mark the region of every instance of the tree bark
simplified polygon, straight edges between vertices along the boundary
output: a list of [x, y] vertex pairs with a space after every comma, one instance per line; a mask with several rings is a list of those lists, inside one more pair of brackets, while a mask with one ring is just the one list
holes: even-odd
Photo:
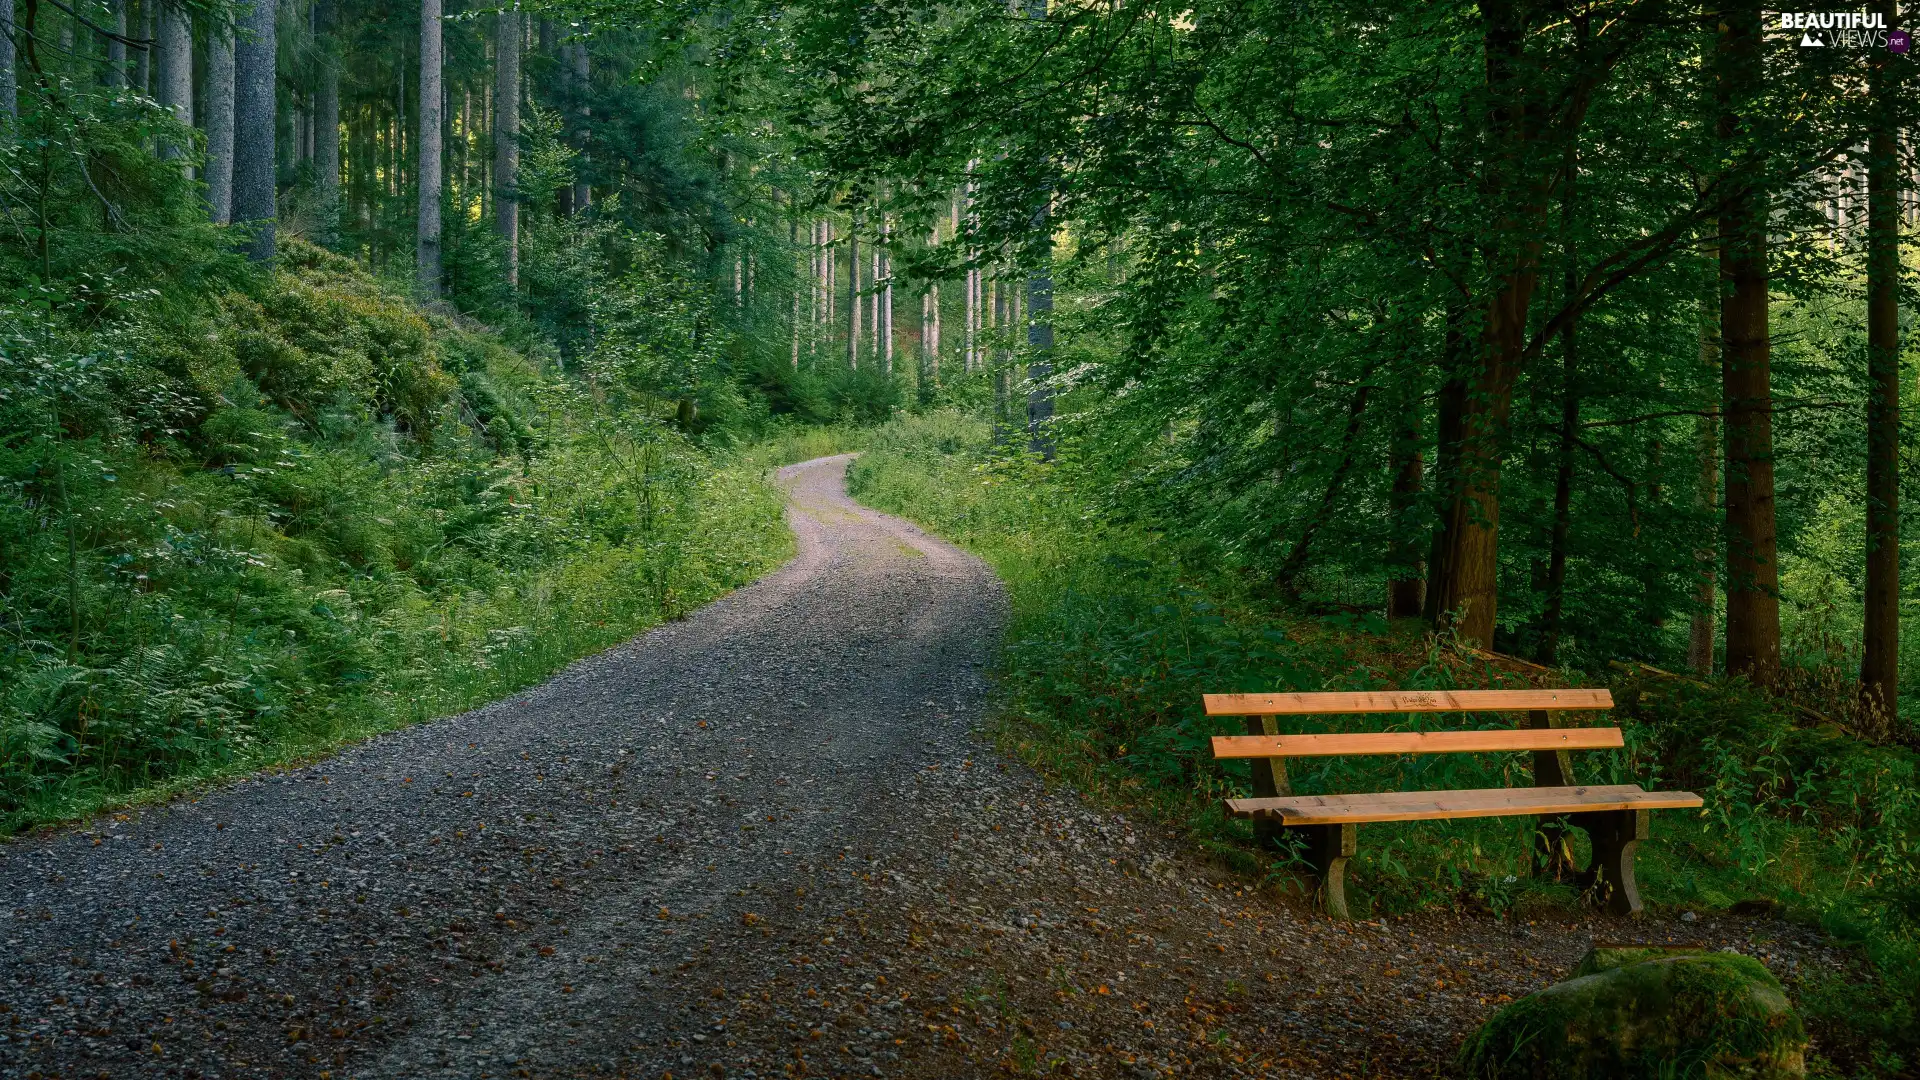
[[319, 44], [319, 78], [314, 101], [314, 157], [319, 186], [326, 206], [330, 225], [337, 221], [341, 183], [340, 88], [340, 71], [341, 59], [337, 37], [338, 0], [316, 0], [315, 20], [323, 39]]
[[577, 213], [587, 210], [592, 200], [592, 190], [586, 167], [590, 161], [591, 127], [591, 111], [588, 102], [591, 90], [591, 68], [587, 41], [582, 39], [573, 43], [569, 51], [569, 61], [572, 84], [577, 95], [577, 145], [581, 152], [579, 160], [581, 166], [572, 189], [572, 212]]
[[[1011, 393], [1010, 378], [1011, 352], [999, 343], [1001, 339], [996, 334], [996, 344], [993, 356], [994, 372], [994, 433], [996, 445], [1008, 441], [1011, 428]], [[992, 310], [996, 328], [1003, 331], [1008, 321], [1009, 292], [996, 277], [992, 284]]]
[[[1027, 420], [1028, 448], [1049, 461], [1054, 457], [1056, 449], [1050, 423], [1055, 411], [1054, 393], [1050, 382], [1052, 371], [1051, 356], [1054, 340], [1051, 312], [1053, 307], [1051, 190], [1042, 192], [1033, 212], [1029, 237], [1031, 270], [1026, 285], [1027, 342], [1029, 346]], [[1033, 21], [1046, 21], [1049, 13], [1048, 0], [1026, 0], [1026, 16]]]
[[125, 40], [128, 30], [128, 18], [125, 0], [109, 0], [109, 19], [116, 36], [109, 36], [106, 40], [106, 65], [102, 73], [102, 80], [107, 87], [115, 89], [124, 88], [127, 84], [127, 56]]
[[442, 43], [441, 0], [421, 0], [421, 26], [418, 86], [418, 196], [416, 268], [418, 291], [428, 299], [440, 296], [441, 275], [442, 99]]
[[14, 0], [0, 0], [0, 112], [10, 118], [18, 118], [18, 89], [17, 60], [14, 39]]
[[235, 224], [244, 224], [254, 231], [246, 252], [254, 261], [270, 261], [275, 255], [277, 177], [276, 136], [276, 0], [255, 0], [239, 23], [241, 38], [235, 43], [234, 76], [234, 124], [231, 217]]
[[[1726, 670], [1768, 687], [1777, 682], [1780, 660], [1780, 632], [1770, 378], [1766, 196], [1750, 189], [1734, 196], [1721, 220], [1721, 315], [1727, 540]], [[1761, 136], [1737, 110], [1747, 107], [1760, 75], [1761, 10], [1745, 3], [1723, 13], [1717, 50], [1720, 137], [1728, 141]]]
[[228, 224], [231, 220], [233, 186], [233, 160], [235, 124], [235, 53], [232, 32], [216, 25], [209, 32], [205, 122], [207, 143], [205, 177], [212, 220], [218, 224]]
[[[1574, 455], [1580, 415], [1580, 385], [1577, 318], [1568, 322], [1561, 334], [1563, 361], [1561, 418], [1557, 453], [1552, 525], [1546, 581], [1546, 596], [1542, 632], [1537, 649], [1536, 662], [1550, 666], [1556, 664], [1564, 614], [1568, 551], [1571, 534], [1571, 490], [1574, 472]], [[1571, 142], [1567, 150], [1562, 193], [1563, 294], [1565, 302], [1572, 303], [1579, 278], [1576, 209], [1578, 166], [1577, 148]]]
[[517, 10], [507, 9], [498, 13], [496, 28], [495, 98], [493, 112], [495, 225], [504, 242], [507, 283], [517, 288], [519, 263], [519, 206], [517, 200], [519, 153], [520, 48], [523, 31], [523, 17]]
[[[1709, 544], [1695, 552], [1697, 572], [1694, 612], [1689, 627], [1688, 666], [1695, 673], [1709, 676], [1713, 673], [1717, 627], [1716, 592], [1718, 554], [1717, 545]], [[1719, 444], [1717, 436], [1719, 422], [1718, 393], [1704, 415], [1696, 421], [1696, 454], [1699, 467], [1694, 507], [1705, 517], [1712, 517], [1719, 508]], [[1721, 366], [1718, 321], [1718, 281], [1716, 276], [1713, 294], [1702, 296], [1700, 307], [1700, 356], [1703, 366], [1717, 375]], [[1710, 254], [1717, 264], [1717, 249]]]
[[[1877, 52], [1869, 63], [1874, 112], [1868, 150], [1867, 291], [1868, 349], [1866, 559], [1863, 651], [1861, 669], [1861, 703], [1877, 732], [1889, 733], [1897, 702], [1899, 647], [1899, 426], [1900, 408], [1898, 298], [1899, 276], [1899, 164], [1892, 81], [1886, 65], [1898, 58]], [[1886, 26], [1895, 26], [1894, 0], [1882, 0], [1873, 7], [1883, 14]]]
[[1441, 498], [1441, 513], [1432, 534], [1428, 563], [1424, 615], [1436, 629], [1441, 629], [1451, 616], [1444, 600], [1452, 593], [1452, 576], [1449, 561], [1452, 548], [1450, 508], [1460, 495], [1460, 445], [1466, 394], [1465, 372], [1468, 359], [1468, 345], [1464, 329], [1471, 298], [1463, 288], [1454, 295], [1446, 309], [1443, 351], [1443, 378], [1436, 397], [1436, 448], [1432, 487]]
[[1536, 236], [1544, 213], [1543, 194], [1527, 159], [1539, 120], [1529, 116], [1526, 82], [1520, 75], [1524, 34], [1520, 13], [1511, 2], [1482, 3], [1490, 107], [1489, 126], [1495, 145], [1484, 182], [1487, 196], [1503, 216], [1495, 231], [1510, 237], [1489, 254], [1494, 284], [1461, 412], [1458, 487], [1447, 512], [1446, 588], [1439, 598], [1439, 610], [1458, 613], [1456, 627], [1462, 638], [1492, 648], [1497, 614], [1501, 460], [1513, 394], [1526, 339], [1528, 312], [1538, 276], [1539, 241]]
[[[179, 124], [190, 127], [193, 123], [193, 47], [191, 13], [176, 2], [164, 2], [158, 11], [157, 45], [160, 68], [159, 103], [170, 111]], [[187, 147], [169, 144], [162, 149], [163, 156], [171, 158], [185, 156]]]
[[894, 326], [893, 295], [890, 254], [890, 221], [883, 213], [881, 230], [882, 244], [878, 252], [879, 318], [875, 331], [879, 336], [881, 354], [880, 361], [883, 373], [891, 375], [893, 370]]
[[1389, 496], [1389, 560], [1392, 576], [1388, 582], [1387, 613], [1389, 618], [1418, 618], [1423, 613], [1425, 588], [1421, 554], [1414, 538], [1414, 517], [1420, 506], [1425, 464], [1422, 450], [1420, 397], [1411, 377], [1403, 389], [1391, 450], [1393, 480]]
[[[143, 94], [151, 93], [153, 86], [152, 74], [157, 65], [153, 63], [154, 46], [150, 45], [138, 50], [133, 62], [133, 87]], [[156, 0], [143, 0], [140, 7], [138, 38], [152, 42], [157, 36], [155, 32], [155, 12]]]
[[849, 318], [848, 356], [850, 369], [858, 369], [862, 308], [859, 297], [859, 282], [860, 256], [856, 220], [855, 227], [850, 229], [848, 238], [849, 270], [847, 291]]

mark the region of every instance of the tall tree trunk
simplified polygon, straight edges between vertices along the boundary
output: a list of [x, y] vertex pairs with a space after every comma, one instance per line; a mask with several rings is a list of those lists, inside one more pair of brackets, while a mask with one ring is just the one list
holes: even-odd
[[[1881, 731], [1889, 731], [1897, 700], [1899, 648], [1899, 330], [1898, 325], [1900, 169], [1889, 63], [1901, 59], [1877, 52], [1869, 63], [1874, 112], [1868, 147], [1867, 294], [1868, 350], [1866, 560], [1861, 702]], [[1875, 6], [1889, 27], [1896, 25], [1893, 0], [1880, 0]]]
[[[1717, 591], [1719, 544], [1711, 541], [1695, 551], [1696, 577], [1694, 608], [1689, 627], [1688, 667], [1700, 675], [1713, 674], [1717, 631]], [[1695, 421], [1695, 452], [1698, 465], [1694, 505], [1704, 520], [1715, 517], [1720, 505], [1719, 439], [1719, 394], [1717, 387], [1704, 406], [1704, 414]], [[1719, 317], [1718, 249], [1709, 247], [1706, 255], [1717, 267], [1711, 290], [1702, 294], [1699, 305], [1699, 355], [1703, 367], [1717, 377], [1721, 372]]]
[[340, 122], [340, 43], [338, 39], [338, 0], [315, 0], [315, 21], [322, 38], [319, 49], [319, 77], [314, 103], [314, 155], [319, 186], [328, 217], [328, 232], [332, 232], [338, 220], [342, 174]]
[[1426, 618], [1438, 629], [1451, 615], [1446, 603], [1453, 590], [1450, 560], [1452, 551], [1452, 517], [1448, 510], [1460, 497], [1460, 450], [1466, 394], [1465, 368], [1468, 349], [1465, 328], [1469, 298], [1462, 294], [1454, 296], [1446, 311], [1443, 351], [1443, 379], [1437, 395], [1436, 424], [1436, 454], [1433, 478], [1435, 491], [1443, 496], [1442, 513], [1433, 533], [1428, 563], [1427, 587], [1424, 602]]
[[879, 337], [881, 351], [880, 362], [883, 373], [891, 376], [893, 369], [893, 290], [890, 255], [890, 220], [883, 213], [881, 230], [882, 244], [878, 253], [879, 319], [875, 329]]
[[569, 59], [572, 84], [577, 95], [577, 145], [581, 152], [580, 162], [581, 166], [572, 190], [572, 209], [576, 214], [585, 210], [591, 205], [592, 189], [586, 170], [590, 162], [591, 132], [591, 110], [588, 103], [591, 91], [591, 66], [587, 41], [583, 38], [573, 43], [569, 52]]
[[[1535, 659], [1544, 666], [1556, 664], [1564, 612], [1568, 553], [1571, 535], [1571, 490], [1574, 473], [1574, 458], [1580, 415], [1580, 390], [1578, 318], [1569, 321], [1561, 334], [1563, 361], [1561, 414], [1557, 454], [1551, 537], [1546, 582], [1546, 600], [1542, 630]], [[1562, 192], [1563, 302], [1571, 304], [1579, 281], [1576, 209], [1578, 162], [1576, 146], [1568, 144]]]
[[[1007, 442], [1011, 428], [1011, 352], [999, 343], [1000, 338], [997, 334], [993, 362], [995, 443]], [[992, 309], [996, 329], [1003, 331], [1008, 322], [1008, 292], [997, 278], [992, 283]]]
[[916, 398], [923, 406], [931, 401], [933, 384], [931, 356], [932, 324], [932, 298], [930, 290], [923, 290], [917, 355], [916, 384]]
[[207, 143], [205, 177], [212, 220], [218, 224], [228, 224], [232, 219], [235, 120], [235, 54], [232, 30], [211, 24], [209, 30], [205, 125]]
[[255, 0], [239, 22], [240, 38], [235, 44], [234, 79], [234, 123], [231, 216], [235, 224], [244, 224], [254, 231], [246, 252], [254, 261], [268, 261], [274, 258], [277, 184], [276, 125], [276, 0]]
[[1497, 613], [1501, 461], [1513, 393], [1525, 344], [1530, 303], [1537, 284], [1542, 193], [1529, 167], [1530, 142], [1538, 122], [1527, 115], [1527, 80], [1520, 76], [1524, 35], [1520, 11], [1511, 3], [1500, 0], [1481, 4], [1485, 26], [1487, 81], [1491, 103], [1489, 126], [1497, 147], [1487, 165], [1486, 189], [1504, 217], [1494, 231], [1509, 238], [1490, 253], [1493, 286], [1461, 416], [1459, 486], [1447, 513], [1446, 589], [1440, 599], [1441, 610], [1457, 612], [1460, 636], [1487, 648], [1493, 647]]
[[14, 0], [0, 0], [0, 112], [10, 118], [18, 118], [18, 69], [14, 37]]
[[801, 346], [801, 300], [800, 285], [802, 278], [799, 265], [800, 253], [798, 242], [798, 222], [789, 200], [788, 214], [789, 222], [789, 247], [793, 268], [790, 300], [791, 368], [798, 371]]
[[[1780, 660], [1780, 631], [1770, 377], [1769, 303], [1765, 193], [1749, 190], [1734, 196], [1721, 220], [1723, 412], [1725, 418], [1727, 554], [1726, 669], [1767, 687], [1777, 682]], [[1766, 137], [1736, 110], [1750, 108], [1760, 74], [1761, 10], [1745, 3], [1723, 12], [1717, 51], [1717, 85], [1721, 109], [1719, 135], [1729, 142]]]
[[139, 21], [138, 38], [151, 44], [137, 50], [134, 59], [133, 87], [143, 94], [151, 94], [153, 87], [152, 73], [156, 66], [153, 62], [154, 47], [152, 43], [157, 36], [155, 32], [155, 9], [157, 0], [142, 0], [139, 10]]
[[824, 236], [824, 222], [816, 219], [810, 222], [810, 242], [809, 246], [810, 274], [809, 318], [806, 349], [810, 364], [819, 361], [821, 331], [825, 317], [826, 274]]
[[[1056, 449], [1050, 425], [1056, 407], [1051, 382], [1054, 335], [1051, 319], [1053, 304], [1051, 194], [1044, 192], [1033, 210], [1028, 240], [1030, 273], [1026, 285], [1027, 342], [1029, 346], [1027, 420], [1029, 449], [1051, 461]], [[1027, 18], [1044, 22], [1048, 17], [1048, 0], [1026, 0]]]
[[[163, 2], [160, 8], [157, 45], [160, 70], [159, 103], [170, 111], [177, 122], [189, 128], [193, 123], [193, 45], [191, 13], [176, 2]], [[161, 152], [168, 158], [184, 156], [188, 148], [169, 144]]]
[[129, 23], [125, 0], [109, 0], [109, 22], [115, 34], [106, 38], [106, 66], [102, 73], [102, 79], [105, 85], [115, 90], [127, 86], [127, 54], [125, 40], [128, 35]]
[[1389, 495], [1390, 566], [1393, 573], [1388, 583], [1387, 614], [1390, 619], [1420, 617], [1424, 607], [1425, 580], [1422, 571], [1422, 555], [1416, 542], [1414, 517], [1420, 506], [1424, 474], [1421, 434], [1421, 411], [1419, 391], [1414, 379], [1409, 377], [1400, 395], [1400, 406], [1391, 448], [1392, 483]]
[[847, 292], [849, 319], [848, 359], [850, 369], [858, 369], [862, 308], [859, 295], [860, 259], [856, 217], [853, 227], [849, 229], [848, 246], [848, 260], [849, 270]]
[[517, 287], [519, 264], [519, 206], [517, 200], [519, 152], [520, 45], [523, 34], [523, 17], [517, 10], [504, 9], [497, 16], [495, 49], [496, 59], [493, 117], [495, 225], [505, 244], [506, 276], [509, 285]]
[[418, 115], [419, 119], [418, 149], [417, 286], [422, 297], [433, 298], [440, 296], [441, 273], [442, 119], [442, 41], [441, 0], [421, 0], [421, 20]]

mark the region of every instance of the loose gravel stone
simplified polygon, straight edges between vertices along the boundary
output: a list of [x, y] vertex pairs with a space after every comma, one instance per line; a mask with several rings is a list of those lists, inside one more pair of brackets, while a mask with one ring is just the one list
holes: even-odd
[[1562, 977], [1594, 937], [1698, 942], [1762, 954], [1782, 976], [1840, 962], [1803, 931], [1767, 919], [1633, 925], [1584, 920], [1526, 927], [1448, 915], [1342, 925], [1228, 875], [1155, 826], [1098, 809], [991, 751], [976, 735], [989, 700], [982, 673], [1004, 621], [1005, 599], [990, 571], [967, 554], [844, 496], [844, 455], [783, 469], [800, 553], [782, 570], [687, 618], [581, 663], [542, 686], [471, 713], [378, 738], [311, 767], [264, 774], [197, 798], [0, 845], [0, 1079], [75, 1077], [964, 1077], [1019, 1072], [1101, 1077], [1423, 1075], [1441, 1072], [1458, 1042], [1497, 1005]]

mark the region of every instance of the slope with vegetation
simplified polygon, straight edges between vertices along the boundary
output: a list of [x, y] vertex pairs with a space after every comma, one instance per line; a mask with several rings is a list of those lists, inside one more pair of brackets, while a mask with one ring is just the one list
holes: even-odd
[[790, 550], [777, 496], [748, 464], [719, 461], [640, 407], [611, 400], [457, 319], [420, 310], [341, 257], [284, 239], [276, 266], [188, 315], [36, 346], [70, 351], [38, 354], [41, 378], [6, 399], [4, 527], [8, 637], [0, 662], [0, 801], [8, 827], [71, 814], [147, 785], [268, 763], [392, 725], [478, 705], [755, 577]]

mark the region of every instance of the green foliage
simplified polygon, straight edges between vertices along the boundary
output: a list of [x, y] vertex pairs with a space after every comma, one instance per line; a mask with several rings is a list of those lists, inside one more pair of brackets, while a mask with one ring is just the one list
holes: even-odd
[[[1527, 684], [1544, 673], [1457, 649], [1415, 625], [1337, 609], [1321, 616], [1262, 601], [1200, 529], [1175, 527], [1109, 485], [1099, 458], [1068, 442], [1055, 462], [993, 449], [988, 423], [959, 413], [901, 419], [876, 431], [850, 475], [861, 500], [917, 521], [983, 555], [1007, 581], [1013, 610], [1001, 672], [1006, 698], [999, 736], [1008, 747], [1106, 797], [1185, 825], [1205, 847], [1284, 889], [1297, 884], [1278, 857], [1256, 854], [1248, 827], [1222, 817], [1219, 799], [1248, 791], [1245, 765], [1213, 761], [1206, 739], [1229, 728], [1201, 714], [1199, 693], [1226, 690], [1437, 688]], [[1632, 665], [1612, 681], [1627, 749], [1575, 755], [1581, 780], [1689, 788], [1707, 796], [1707, 815], [1655, 814], [1653, 842], [1641, 845], [1639, 880], [1649, 902], [1712, 910], [1755, 899], [1772, 902], [1861, 946], [1861, 969], [1804, 981], [1802, 1004], [1827, 1056], [1849, 1073], [1889, 1075], [1920, 1054], [1914, 1039], [1920, 914], [1915, 911], [1920, 823], [1913, 802], [1915, 754], [1861, 741], [1737, 682], [1698, 683]], [[1368, 825], [1349, 874], [1350, 905], [1378, 914], [1437, 904], [1515, 916], [1575, 901], [1571, 888], [1531, 877], [1529, 820], [1492, 820]], [[1292, 783], [1302, 793], [1505, 786], [1531, 782], [1524, 754], [1306, 759], [1292, 764]], [[1491, 717], [1380, 717], [1381, 729], [1488, 726]], [[1295, 731], [1328, 730], [1330, 721], [1301, 718]], [[1590, 684], [1579, 672], [1552, 673]]]
[[281, 760], [391, 726], [459, 710], [511, 691], [759, 575], [788, 551], [779, 498], [752, 464], [722, 465], [646, 408], [618, 405], [485, 336], [413, 308], [345, 260], [293, 241], [271, 273], [183, 318], [137, 296], [119, 301], [120, 320], [78, 326], [66, 311], [28, 305], [4, 311], [8, 348], [0, 376], [0, 606], [0, 831], [75, 814], [142, 789]]

